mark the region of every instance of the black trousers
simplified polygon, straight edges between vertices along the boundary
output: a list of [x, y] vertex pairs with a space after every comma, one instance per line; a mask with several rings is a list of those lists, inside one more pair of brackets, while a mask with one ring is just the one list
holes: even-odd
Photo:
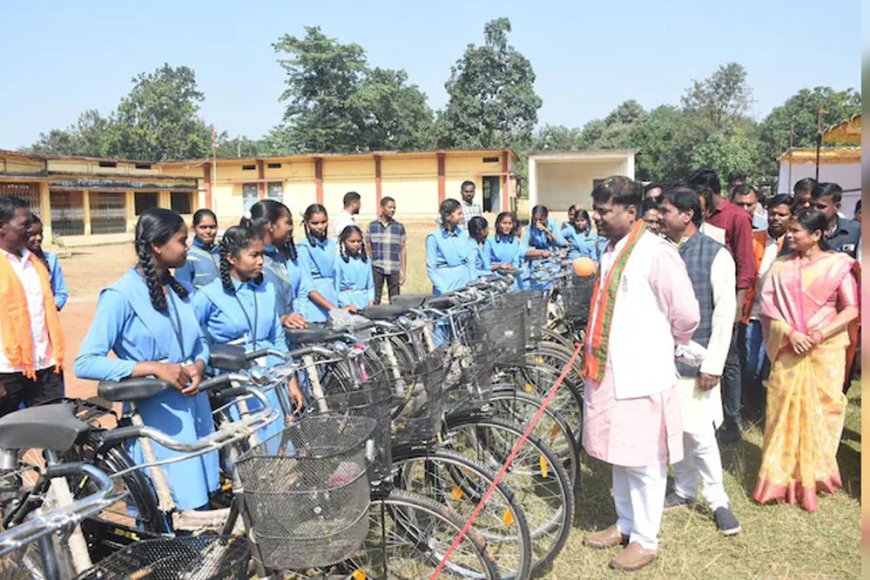
[[735, 324], [728, 353], [723, 370], [721, 381], [724, 421], [723, 428], [738, 428], [741, 422], [741, 416], [743, 392], [742, 377], [742, 370], [740, 358], [740, 345], [744, 340], [743, 324]]
[[23, 373], [0, 373], [0, 384], [6, 392], [0, 398], [0, 416], [4, 416], [19, 409], [22, 403], [27, 407], [33, 406], [54, 399], [61, 398], [63, 394], [63, 378], [62, 374], [54, 372], [54, 366], [37, 371], [35, 380], [25, 377]]
[[390, 299], [395, 296], [400, 294], [400, 273], [388, 274], [373, 268], [373, 278], [375, 290], [374, 304], [380, 304], [382, 299], [384, 281], [386, 282], [388, 290], [388, 296]]

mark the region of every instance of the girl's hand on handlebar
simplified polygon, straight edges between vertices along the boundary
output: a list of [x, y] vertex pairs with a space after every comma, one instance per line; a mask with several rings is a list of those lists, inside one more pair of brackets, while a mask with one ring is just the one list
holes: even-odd
[[157, 378], [166, 382], [178, 390], [183, 392], [191, 380], [188, 369], [180, 364], [174, 364], [154, 362], [153, 375]]
[[205, 369], [205, 364], [203, 360], [198, 360], [194, 363], [183, 368], [187, 373], [190, 379], [189, 383], [185, 388], [181, 389], [182, 394], [189, 395], [197, 394], [199, 385], [202, 380]]
[[343, 309], [351, 313], [358, 313], [360, 309], [355, 305], [350, 305], [346, 307]]
[[307, 328], [308, 324], [306, 319], [301, 314], [295, 313], [290, 313], [290, 314], [283, 316], [281, 320], [283, 326], [287, 328], [294, 329], [303, 329]]
[[302, 392], [295, 377], [292, 377], [288, 384], [289, 397], [295, 408], [295, 412], [297, 415], [301, 413], [305, 406], [304, 397]]

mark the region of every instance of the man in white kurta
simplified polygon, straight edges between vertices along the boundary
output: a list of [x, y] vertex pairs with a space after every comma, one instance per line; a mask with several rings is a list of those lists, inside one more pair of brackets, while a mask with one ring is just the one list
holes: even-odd
[[724, 486], [722, 464], [715, 431], [723, 421], [720, 381], [730, 344], [736, 307], [734, 288], [736, 275], [734, 261], [726, 247], [697, 231], [701, 221], [701, 208], [696, 191], [680, 186], [664, 193], [660, 204], [664, 233], [676, 246], [686, 265], [700, 309], [700, 323], [693, 336], [685, 357], [678, 358], [677, 370], [683, 375], [678, 379], [677, 390], [679, 394], [683, 429], [684, 459], [674, 464], [674, 492], [665, 498], [665, 509], [695, 504], [700, 479], [703, 485], [702, 491], [721, 534], [730, 535], [740, 532], [740, 524], [729, 508], [729, 501]]
[[684, 264], [676, 250], [664, 239], [646, 231], [638, 214], [642, 199], [639, 184], [625, 177], [611, 177], [593, 190], [593, 214], [599, 233], [609, 240], [601, 259], [596, 292], [591, 305], [584, 364], [585, 388], [583, 432], [583, 447], [589, 455], [613, 465], [613, 495], [618, 519], [615, 525], [584, 538], [584, 544], [596, 548], [626, 546], [610, 563], [613, 568], [636, 571], [652, 562], [658, 556], [658, 539], [666, 488], [667, 462], [682, 459], [682, 435], [674, 358], [675, 345], [687, 345], [699, 322], [698, 306]]

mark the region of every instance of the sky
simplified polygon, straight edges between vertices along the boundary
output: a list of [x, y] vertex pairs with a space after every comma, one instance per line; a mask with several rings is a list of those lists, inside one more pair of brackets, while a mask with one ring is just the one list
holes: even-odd
[[284, 89], [284, 75], [272, 46], [282, 35], [304, 36], [306, 26], [320, 26], [324, 33], [344, 43], [354, 42], [365, 48], [370, 66], [407, 70], [411, 82], [423, 89], [433, 109], [443, 108], [448, 98], [443, 85], [468, 44], [482, 44], [484, 23], [497, 17], [509, 17], [513, 28], [508, 40], [532, 62], [536, 75], [535, 89], [543, 101], [538, 122], [576, 127], [605, 116], [621, 102], [634, 98], [647, 109], [663, 104], [677, 105], [692, 79], [705, 79], [724, 63], [739, 62], [746, 67], [754, 101], [750, 114], [759, 120], [803, 87], [861, 88], [861, 12], [859, 0], [836, 0], [828, 3], [806, 0], [684, 0], [588, 1], [504, 0], [493, 2], [441, 0], [437, 2], [321, 0], [249, 0], [245, 2], [182, 0], [151, 0], [147, 2], [30, 0], [6, 4], [0, 11], [0, 55], [0, 149], [14, 149], [32, 144], [42, 132], [69, 126], [88, 108], [108, 115], [132, 86], [131, 78], [165, 64], [192, 67], [205, 98], [200, 115], [220, 131], [257, 138], [281, 121], [284, 107], [278, 100]]

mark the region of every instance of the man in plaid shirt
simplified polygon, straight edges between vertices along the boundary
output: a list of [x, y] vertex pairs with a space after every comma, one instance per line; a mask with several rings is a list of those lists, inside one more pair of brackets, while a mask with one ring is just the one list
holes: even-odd
[[461, 185], [461, 206], [463, 210], [463, 226], [467, 231], [467, 225], [471, 217], [482, 216], [483, 212], [481, 206], [474, 203], [475, 191], [476, 187], [474, 181], [466, 180]]
[[406, 244], [407, 238], [404, 226], [393, 219], [396, 209], [396, 204], [394, 199], [390, 197], [385, 197], [381, 199], [379, 219], [370, 223], [366, 233], [366, 244], [372, 260], [372, 264], [375, 293], [374, 304], [380, 304], [382, 296], [383, 285], [386, 280], [388, 290], [388, 295], [390, 299], [400, 293], [400, 286], [406, 282]]

